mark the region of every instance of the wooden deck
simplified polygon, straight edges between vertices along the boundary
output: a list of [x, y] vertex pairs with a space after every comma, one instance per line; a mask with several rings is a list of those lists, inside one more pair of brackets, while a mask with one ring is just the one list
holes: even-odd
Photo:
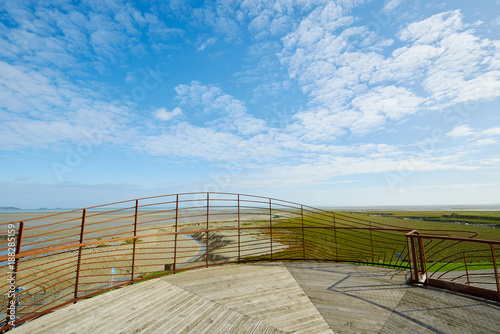
[[212, 267], [163, 277], [110, 292], [69, 306], [15, 328], [11, 333], [229, 333], [474, 333], [500, 333], [500, 304], [480, 299], [434, 289], [407, 285], [408, 272], [383, 268], [344, 264], [310, 263], [293, 262]]

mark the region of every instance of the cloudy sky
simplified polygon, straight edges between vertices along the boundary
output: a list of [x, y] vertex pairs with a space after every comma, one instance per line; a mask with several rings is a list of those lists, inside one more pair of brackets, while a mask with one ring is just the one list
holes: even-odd
[[346, 206], [422, 204], [487, 204], [500, 202], [500, 0], [461, 1], [357, 0], [294, 0], [136, 1], [116, 0], [50, 1], [0, 0], [0, 206], [37, 207], [80, 207], [151, 195], [198, 191], [237, 192], [275, 197], [313, 205]]

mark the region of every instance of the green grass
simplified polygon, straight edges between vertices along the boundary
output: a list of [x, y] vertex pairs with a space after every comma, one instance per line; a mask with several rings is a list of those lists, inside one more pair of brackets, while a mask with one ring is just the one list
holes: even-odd
[[157, 278], [166, 276], [178, 273], [184, 272], [185, 270], [183, 271], [178, 271], [174, 273], [175, 272], [167, 271], [162, 271], [154, 272], [146, 274], [144, 274], [142, 278], [147, 278], [152, 277], [158, 275], [160, 276], [155, 277], [153, 278]]
[[[481, 229], [481, 226], [469, 226], [461, 224], [456, 224], [451, 222], [457, 222], [484, 225], [484, 228], [488, 228], [494, 225], [500, 226], [500, 212], [496, 211], [463, 211], [390, 211], [386, 212], [366, 212], [352, 215], [371, 220], [406, 226], [421, 226], [424, 228], [450, 228], [459, 230], [465, 228], [477, 228]], [[405, 217], [420, 218], [424, 221], [412, 220], [404, 220]], [[449, 217], [453, 214], [460, 216], [471, 216], [471, 218]], [[378, 217], [374, 216], [381, 214], [389, 215], [391, 216]]]
[[[465, 264], [457, 262], [455, 263], [427, 263], [427, 269], [434, 272], [461, 271], [466, 271]], [[493, 268], [493, 262], [483, 262], [479, 263], [467, 263], [467, 268], [469, 272], [476, 270], [484, 270]]]
[[142, 240], [140, 239], [127, 239], [121, 244], [123, 245], [128, 244], [132, 244], [142, 242]]
[[[85, 299], [87, 299], [97, 297], [97, 296], [102, 295], [109, 292], [116, 290], [117, 289], [109, 289], [111, 290], [104, 291], [99, 293]], [[71, 298], [70, 300], [72, 300]]]
[[[478, 233], [477, 238], [500, 241], [500, 228], [492, 228], [491, 225], [500, 225], [500, 221], [480, 219], [486, 217], [496, 217], [500, 218], [500, 212], [496, 211], [489, 212], [475, 211], [460, 212], [452, 211], [386, 211], [384, 212], [365, 212], [358, 214], [350, 214], [343, 212], [338, 213], [348, 217], [366, 219], [378, 223], [392, 225], [403, 228], [410, 228], [418, 230], [423, 233], [432, 230], [441, 230], [454, 231], [453, 235], [458, 236], [464, 236], [468, 233]], [[479, 217], [475, 220], [470, 219], [446, 218], [441, 217], [444, 215], [450, 215], [454, 213], [461, 215], [469, 215]], [[485, 225], [483, 226], [477, 226], [458, 224], [448, 222], [449, 220], [465, 222]], [[413, 217], [434, 220], [417, 220], [403, 219], [406, 217]], [[386, 214], [391, 216], [378, 217], [373, 216], [377, 214]]]
[[[406, 239], [404, 231], [351, 230], [345, 229], [325, 230], [306, 228], [323, 224], [333, 226], [333, 218], [311, 214], [304, 217], [304, 233], [302, 229], [302, 219], [273, 219], [273, 238], [281, 243], [288, 245], [288, 249], [273, 253], [273, 260], [288, 259], [312, 259], [322, 259], [330, 261], [368, 263], [389, 266], [399, 266], [406, 268], [407, 264], [397, 260], [396, 253], [402, 254], [408, 260]], [[423, 234], [434, 234], [479, 239], [500, 240], [500, 228], [491, 228], [491, 221], [483, 226], [476, 226], [457, 224], [444, 221], [441, 216], [450, 214], [454, 212], [432, 211], [416, 211], [396, 212], [389, 212], [339, 213], [336, 218], [336, 227], [354, 226], [347, 220], [358, 222], [355, 226], [370, 226], [370, 222], [361, 222], [360, 218], [372, 222], [371, 227], [376, 227], [382, 224], [409, 230], [417, 230]], [[434, 262], [441, 263], [431, 268], [441, 271], [456, 270], [464, 270], [464, 251], [471, 270], [492, 268], [490, 245], [470, 242], [444, 241], [438, 239], [424, 240], [428, 267]], [[500, 217], [500, 212], [459, 212], [460, 215], [472, 215], [477, 216], [479, 221], [482, 217]], [[271, 260], [270, 254], [245, 258], [250, 261]], [[406, 217], [419, 217], [434, 220], [416, 220], [402, 219]], [[264, 234], [269, 234], [269, 230], [262, 230]], [[374, 216], [374, 214], [384, 214], [384, 216]], [[496, 251], [500, 254], [500, 246]], [[305, 243], [305, 255], [303, 247]]]

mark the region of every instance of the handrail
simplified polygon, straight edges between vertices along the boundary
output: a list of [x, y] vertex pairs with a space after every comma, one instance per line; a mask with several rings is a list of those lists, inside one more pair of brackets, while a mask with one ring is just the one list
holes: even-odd
[[[498, 272], [495, 246], [500, 246], [500, 241], [436, 235], [419, 233], [416, 229], [405, 235], [411, 252], [409, 253], [412, 273], [411, 280], [412, 282], [472, 295], [500, 302], [500, 281]], [[471, 277], [477, 274], [471, 273], [476, 267], [478, 280], [474, 281]], [[422, 242], [427, 239], [427, 243]], [[470, 260], [475, 260], [475, 263]]]
[[467, 241], [472, 241], [476, 243], [482, 243], [500, 245], [500, 241], [491, 240], [483, 239], [476, 239], [457, 237], [448, 236], [444, 236], [428, 234], [416, 234], [419, 232], [416, 230], [412, 230], [412, 231], [406, 234], [406, 236], [410, 237], [415, 236], [419, 238], [426, 239], [434, 239], [449, 240], [464, 241], [469, 242]]
[[[0, 263], [0, 294], [11, 296], [0, 303], [0, 313], [7, 316], [0, 332], [63, 306], [115, 288], [170, 273], [228, 263], [239, 263], [263, 261], [322, 261], [359, 263], [403, 269], [412, 269], [414, 273], [424, 272], [423, 239], [489, 242], [473, 239], [477, 234], [469, 233], [470, 238], [461, 238], [430, 234], [426, 236], [410, 229], [358, 218], [275, 198], [222, 192], [190, 192], [146, 197], [94, 206], [0, 224], [4, 226], [11, 224], [17, 228], [16, 234], [7, 236], [17, 241], [15, 253], [11, 253], [6, 238], [0, 240]], [[14, 263], [17, 274], [10, 277], [9, 264]], [[448, 233], [448, 230], [424, 230], [433, 233]], [[468, 268], [474, 268], [474, 261], [468, 261]], [[434, 260], [431, 253], [428, 260]]]
[[[126, 200], [98, 205], [77, 209], [60, 212], [53, 214], [37, 217], [25, 219], [22, 221], [26, 222], [34, 220], [56, 216], [71, 213], [78, 212], [84, 209], [88, 210], [92, 209], [101, 208], [114, 205], [136, 201], [139, 201], [157, 198], [173, 196], [180, 195], [191, 195], [206, 194], [206, 192], [185, 192], [187, 193], [172, 194], [152, 196], [139, 198], [130, 200]], [[270, 199], [279, 201], [279, 202], [292, 204], [300, 206], [301, 204], [294, 202], [261, 196], [255, 195], [241, 194], [221, 192], [208, 192], [214, 194], [218, 194], [237, 195], [251, 197], [255, 198]], [[304, 206], [315, 210], [321, 212], [327, 213], [328, 211], [321, 209], [315, 208], [310, 206], [304, 205]], [[17, 221], [12, 221], [10, 222], [0, 223], [0, 226], [19, 222]], [[199, 201], [203, 199], [194, 199], [191, 201]], [[175, 201], [172, 202], [175, 203]]]

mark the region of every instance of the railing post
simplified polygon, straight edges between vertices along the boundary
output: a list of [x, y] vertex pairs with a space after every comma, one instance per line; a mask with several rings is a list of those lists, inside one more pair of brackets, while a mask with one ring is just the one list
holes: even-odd
[[[392, 260], [396, 252], [396, 249], [394, 249], [390, 259], [389, 261], [389, 265], [392, 265]], [[396, 266], [397, 264], [398, 266], [399, 258], [397, 258], [396, 262]], [[384, 262], [385, 264], [385, 260], [384, 258]]]
[[174, 273], [176, 269], [177, 259], [177, 254], [178, 230], [178, 220], [179, 200], [179, 194], [177, 194], [176, 197], [175, 225], [174, 247], [174, 252], [173, 267]]
[[302, 235], [303, 253], [303, 259], [305, 262], [306, 257], [306, 253], [305, 238], [304, 220], [303, 207], [303, 205], [301, 205], [301, 219], [302, 231]]
[[[74, 299], [77, 299], [78, 297], [79, 278], [81, 263], [82, 247], [79, 247], [78, 257], [77, 264], [76, 275], [75, 284]], [[85, 223], [86, 213], [86, 209], [83, 209], [81, 225], [80, 237], [79, 242], [80, 244], [83, 243], [84, 233]]]
[[421, 267], [422, 272], [425, 273], [425, 280], [428, 285], [428, 277], [426, 261], [425, 250], [424, 246], [423, 239], [422, 237], [418, 237], [419, 247], [419, 252]]
[[497, 292], [500, 299], [500, 285], [498, 272], [498, 268], [497, 268], [495, 252], [494, 245], [492, 244], [490, 244], [492, 256], [494, 268], [496, 283], [497, 288]]
[[470, 287], [470, 282], [468, 268], [466, 256], [466, 254], [467, 253], [463, 252], [464, 261], [465, 265], [467, 279], [467, 283]]
[[372, 261], [373, 265], [375, 263], [374, 258], [374, 253], [373, 240], [372, 229], [372, 225], [370, 221], [369, 223], [370, 233], [371, 249], [372, 257]]
[[135, 238], [137, 235], [138, 212], [138, 201], [137, 199], [135, 205], [134, 224], [134, 236], [133, 247], [132, 260], [131, 277], [131, 281], [133, 281], [135, 272], [134, 273], [135, 263], [136, 243], [137, 239]]
[[[18, 266], [19, 258], [17, 257], [20, 253], [21, 249], [23, 233], [24, 226], [24, 222], [20, 220], [19, 224], [19, 228], [16, 240], [15, 257], [16, 255], [13, 265], [10, 260], [8, 261], [9, 265], [9, 269], [13, 271], [10, 279], [8, 279], [10, 283], [10, 289], [8, 294], [9, 296], [9, 302], [7, 306], [7, 312], [5, 320], [6, 320], [6, 326], [10, 322], [14, 322], [17, 318], [17, 313], [16, 296], [18, 287], [17, 284], [18, 270]], [[14, 320], [9, 321], [12, 315], [14, 316]], [[14, 304], [14, 309], [9, 308]], [[11, 288], [14, 287], [14, 290]]]
[[[414, 237], [415, 236], [411, 235], [407, 237], [409, 238], [409, 243], [408, 247], [409, 251], [409, 255], [411, 255], [410, 263], [412, 263], [413, 275], [412, 280], [413, 282], [417, 281], [418, 283], [418, 270], [416, 253], [415, 246]], [[411, 254], [410, 251], [410, 247], [411, 249]]]
[[209, 261], [209, 221], [209, 194], [207, 191], [207, 199], [206, 197], [207, 205], [207, 210], [206, 217], [207, 215], [206, 226], [207, 231], [206, 234], [206, 266], [208, 269]]
[[238, 263], [240, 263], [241, 259], [241, 231], [240, 212], [240, 196], [238, 193], [237, 197], [238, 213]]
[[272, 207], [271, 198], [269, 198], [269, 210], [270, 228], [270, 246], [271, 258], [271, 262], [273, 259], [273, 238], [272, 221]]
[[336, 222], [336, 218], [335, 213], [331, 213], [333, 214], [334, 233], [335, 251], [335, 255], [337, 262], [338, 260], [338, 250], [337, 235]]

